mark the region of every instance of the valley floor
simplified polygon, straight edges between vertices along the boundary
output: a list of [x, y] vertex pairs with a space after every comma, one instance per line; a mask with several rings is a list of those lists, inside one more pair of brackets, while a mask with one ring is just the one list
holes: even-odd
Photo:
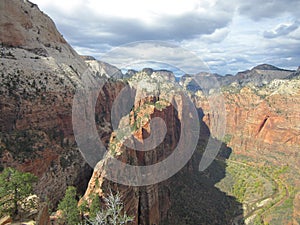
[[246, 224], [254, 225], [263, 224], [261, 225], [270, 224], [274, 225], [293, 224], [299, 224], [300, 222], [297, 198], [300, 192], [300, 188], [295, 185], [300, 175], [298, 170], [289, 165], [279, 167], [272, 165], [265, 165], [260, 162], [253, 162], [249, 159], [240, 155], [232, 155], [226, 162], [227, 165], [225, 178], [215, 185], [229, 195], [236, 197], [243, 205], [244, 213], [235, 218], [234, 223], [237, 224], [243, 219]]

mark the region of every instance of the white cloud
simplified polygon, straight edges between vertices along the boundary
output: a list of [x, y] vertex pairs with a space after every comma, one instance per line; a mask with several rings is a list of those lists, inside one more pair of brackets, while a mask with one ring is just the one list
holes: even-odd
[[271, 30], [272, 31], [265, 31], [264, 33], [264, 37], [267, 38], [274, 38], [289, 34], [290, 33], [297, 29], [299, 27], [298, 22], [293, 22], [295, 23], [285, 23], [279, 24], [276, 28]]
[[203, 35], [201, 38], [201, 40], [209, 43], [220, 42], [224, 40], [226, 38], [230, 31], [228, 27], [227, 27], [220, 29], [216, 29], [213, 34]]
[[216, 5], [216, 0], [204, 0], [200, 1], [196, 0], [187, 0], [183, 1], [163, 0], [165, 1], [157, 0], [128, 0], [124, 1], [116, 0], [63, 0], [34, 0], [40, 7], [55, 10], [57, 12], [62, 12], [66, 16], [71, 15], [76, 17], [76, 13], [86, 13], [92, 16], [98, 15], [100, 17], [126, 18], [127, 19], [136, 19], [151, 23], [159, 20], [163, 17], [174, 16], [180, 16], [190, 12], [206, 13]]

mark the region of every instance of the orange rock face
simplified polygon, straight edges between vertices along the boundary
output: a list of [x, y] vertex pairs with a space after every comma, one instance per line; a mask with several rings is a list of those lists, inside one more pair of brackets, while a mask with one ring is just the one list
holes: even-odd
[[[288, 164], [300, 168], [299, 152], [300, 146], [300, 99], [299, 80], [286, 81], [282, 84], [272, 88], [272, 83], [258, 91], [249, 87], [245, 87], [236, 93], [225, 91], [223, 94], [226, 106], [226, 124], [222, 124], [226, 127], [226, 134], [230, 139], [228, 143], [235, 153], [246, 155], [258, 160], [271, 162], [277, 165], [284, 165]], [[203, 108], [204, 112], [204, 120], [210, 129], [213, 130], [211, 120], [218, 117], [217, 113], [213, 114], [210, 112], [210, 108], [206, 98], [199, 98], [195, 101], [199, 107]]]

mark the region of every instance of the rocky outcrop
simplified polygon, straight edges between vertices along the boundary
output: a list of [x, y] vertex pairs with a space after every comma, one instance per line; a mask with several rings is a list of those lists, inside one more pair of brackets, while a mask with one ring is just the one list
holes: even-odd
[[91, 172], [91, 168], [86, 164], [77, 148], [74, 140], [71, 121], [72, 101], [75, 88], [80, 82], [80, 73], [87, 69], [86, 64], [66, 42], [56, 29], [53, 21], [39, 10], [37, 6], [27, 1], [5, 0], [0, 3], [1, 18], [0, 25], [2, 31], [0, 37], [1, 46], [0, 107], [1, 114], [0, 123], [0, 159], [1, 167], [11, 166], [26, 172], [31, 172], [38, 176], [39, 180], [36, 190], [42, 200], [53, 203], [52, 207], [58, 202], [63, 195], [64, 189], [69, 185], [75, 185], [83, 192]]
[[123, 74], [122, 74], [121, 70], [116, 67], [109, 64], [101, 61], [93, 60], [87, 59], [89, 60], [85, 60], [88, 65], [93, 72], [99, 76], [102, 76], [117, 79], [123, 78]]
[[89, 61], [96, 60], [93, 56], [83, 55], [81, 55], [81, 58], [86, 61]]
[[60, 33], [56, 29], [54, 24], [50, 18], [46, 15], [41, 12], [36, 5], [28, 1], [21, 1], [13, 0], [11, 1], [5, 0], [1, 2], [1, 24], [0, 26], [2, 31], [0, 35], [1, 44], [13, 47], [25, 47], [36, 48], [38, 42], [40, 46], [53, 43], [57, 43], [66, 44], [66, 42]]
[[[159, 92], [158, 87], [157, 77], [165, 79], [164, 77], [153, 71], [149, 75], [146, 70], [137, 74], [139, 80], [135, 76], [131, 77], [130, 83], [135, 88], [134, 93], [136, 93], [133, 107], [129, 115], [129, 122], [125, 123], [128, 127], [129, 133], [126, 133], [126, 126], [119, 130], [115, 130], [112, 134], [109, 143], [109, 154], [99, 163], [95, 169], [84, 197], [88, 202], [93, 193], [97, 193], [100, 197], [105, 195], [109, 189], [120, 192], [128, 215], [134, 216], [134, 224], [139, 224], [143, 225], [150, 224], [159, 224], [166, 216], [170, 205], [170, 201], [168, 191], [167, 183], [156, 184], [143, 187], [138, 187], [121, 185], [110, 181], [106, 178], [107, 168], [109, 164], [110, 157], [114, 157], [124, 163], [143, 166], [152, 165], [166, 158], [173, 150], [178, 142], [180, 131], [180, 123], [178, 117], [180, 117], [181, 111], [177, 112], [170, 104], [157, 100], [164, 95], [154, 96], [147, 96], [146, 91]], [[163, 144], [150, 151], [136, 151], [135, 148], [127, 147], [125, 142], [130, 140], [130, 131], [135, 139], [132, 142], [134, 146], [143, 145], [143, 140], [147, 138], [151, 133], [150, 119], [159, 117], [168, 122], [166, 123], [167, 134]], [[142, 81], [145, 82], [142, 87], [133, 83]], [[120, 122], [119, 126], [123, 126], [125, 122]], [[121, 173], [117, 169], [116, 174]], [[152, 90], [151, 85], [155, 86]], [[157, 108], [154, 105], [162, 107]], [[142, 77], [146, 79], [139, 79]], [[147, 87], [149, 89], [142, 89]]]

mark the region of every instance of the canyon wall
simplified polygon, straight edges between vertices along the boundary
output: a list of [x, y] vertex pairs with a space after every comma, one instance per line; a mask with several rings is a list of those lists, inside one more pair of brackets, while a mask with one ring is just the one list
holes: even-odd
[[[276, 165], [282, 165], [289, 164], [299, 169], [300, 164], [299, 160], [300, 134], [300, 82], [298, 77], [293, 79], [283, 79], [281, 80], [275, 79], [265, 86], [261, 87], [249, 86], [238, 88], [234, 86], [228, 86], [221, 92], [225, 101], [226, 115], [226, 131], [225, 140], [235, 153], [246, 155], [254, 159], [272, 163]], [[202, 108], [204, 112], [204, 121], [212, 131], [212, 125], [217, 122], [218, 114], [210, 112], [209, 101], [213, 101], [213, 97], [203, 97], [203, 95], [199, 95], [194, 97], [197, 106]], [[215, 136], [219, 136], [216, 132]]]
[[[87, 64], [71, 47], [57, 30], [52, 20], [38, 9], [37, 5], [28, 1], [10, 0], [2, 0], [0, 10], [1, 19], [0, 24], [1, 32], [0, 36], [1, 48], [0, 83], [0, 164], [0, 168], [11, 166], [26, 172], [30, 172], [38, 176], [39, 181], [36, 187], [36, 193], [41, 197], [42, 201], [49, 201], [53, 208], [63, 196], [67, 185], [75, 185], [80, 193], [84, 193], [90, 177], [92, 173], [92, 169], [86, 162], [79, 151], [73, 134], [72, 119], [72, 108], [75, 91], [81, 84], [81, 76], [88, 68]], [[105, 114], [106, 107], [99, 107], [100, 105], [109, 106], [114, 94], [122, 88], [122, 83], [108, 83], [104, 90], [109, 90], [103, 102], [99, 104], [97, 110]], [[107, 130], [100, 131], [101, 135], [105, 140]]]

